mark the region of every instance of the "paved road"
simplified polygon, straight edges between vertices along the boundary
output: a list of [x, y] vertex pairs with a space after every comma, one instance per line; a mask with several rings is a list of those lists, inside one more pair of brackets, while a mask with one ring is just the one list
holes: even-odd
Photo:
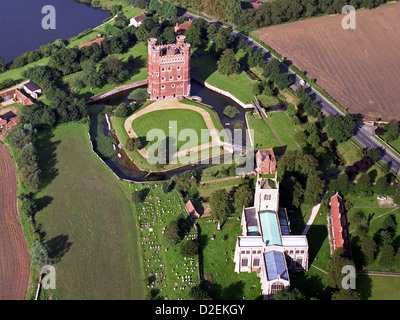
[[[392, 171], [400, 176], [400, 159], [397, 157], [390, 151], [373, 137], [367, 125], [363, 125], [357, 124], [353, 137], [365, 148], [377, 148], [381, 153], [381, 160], [387, 163]], [[322, 112], [326, 115], [331, 115], [335, 116], [344, 114], [329, 101], [320, 94], [314, 89], [306, 84], [305, 86], [305, 90], [315, 102], [319, 105]], [[261, 49], [264, 54], [264, 58], [266, 63], [275, 58], [269, 51], [250, 38], [244, 35], [231, 30], [232, 35], [238, 36], [242, 38], [256, 49]], [[280, 67], [282, 72], [286, 73], [292, 79], [293, 83], [292, 88], [297, 89], [300, 85], [300, 80], [302, 79], [293, 72], [285, 65], [281, 62]], [[184, 13], [185, 17], [194, 19], [199, 17], [190, 13]]]

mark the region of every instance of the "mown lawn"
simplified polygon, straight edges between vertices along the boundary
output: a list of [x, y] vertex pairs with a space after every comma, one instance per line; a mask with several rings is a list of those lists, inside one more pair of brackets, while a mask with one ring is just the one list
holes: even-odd
[[271, 148], [275, 148], [274, 149], [275, 154], [282, 154], [283, 151], [278, 141], [271, 130], [265, 122], [255, 114], [253, 118], [252, 112], [246, 112], [249, 128], [254, 130], [253, 142], [255, 151], [256, 150]]
[[275, 112], [269, 114], [268, 122], [277, 135], [284, 146], [286, 146], [287, 150], [296, 150], [301, 149], [295, 144], [294, 136], [297, 131], [301, 131], [300, 126], [294, 126], [291, 122], [290, 118], [287, 116], [286, 112]]
[[191, 59], [192, 68], [191, 72], [195, 75], [206, 81], [206, 82], [228, 92], [229, 92], [244, 103], [249, 105], [253, 99], [254, 101], [254, 96], [252, 92], [252, 87], [255, 81], [250, 79], [243, 71], [238, 74], [229, 75], [224, 75], [220, 74], [217, 70], [217, 60], [210, 56], [203, 56], [203, 57]]
[[[185, 149], [197, 146], [202, 144], [202, 130], [207, 130], [207, 127], [201, 114], [193, 110], [175, 109], [168, 110], [164, 110], [154, 111], [143, 115], [135, 119], [132, 123], [132, 128], [141, 140], [144, 147], [148, 147], [149, 141], [146, 140], [146, 136], [149, 130], [156, 129], [162, 130], [167, 138], [169, 138], [169, 130], [176, 130], [178, 141], [172, 141], [173, 145], [176, 145], [177, 151], [181, 150], [182, 146], [185, 146]], [[179, 136], [183, 130], [188, 129], [194, 130], [195, 135], [184, 141], [179, 141]], [[170, 138], [175, 140], [173, 137]], [[204, 142], [208, 142], [208, 140]]]
[[41, 131], [38, 136], [37, 144], [44, 187], [36, 196], [39, 210], [35, 217], [37, 224], [41, 226], [41, 232], [53, 251], [51, 255], [55, 260], [54, 264], [57, 274], [57, 289], [51, 293], [58, 299], [143, 299], [143, 280], [136, 222], [128, 195], [121, 183], [91, 150], [88, 134], [88, 124], [70, 123], [61, 125], [50, 131]]
[[[200, 231], [200, 249], [203, 261], [202, 266], [205, 280], [211, 285], [212, 295], [212, 299], [231, 300], [229, 299], [240, 300], [240, 299], [251, 300], [260, 299], [261, 289], [260, 281], [255, 272], [250, 273], [244, 272], [238, 274], [233, 271], [235, 266], [233, 259], [237, 237], [243, 233], [240, 227], [240, 220], [236, 219], [229, 219], [222, 227], [221, 231], [216, 231], [216, 224], [210, 221], [206, 218], [197, 220]], [[214, 232], [216, 236], [213, 241], [211, 238]]]

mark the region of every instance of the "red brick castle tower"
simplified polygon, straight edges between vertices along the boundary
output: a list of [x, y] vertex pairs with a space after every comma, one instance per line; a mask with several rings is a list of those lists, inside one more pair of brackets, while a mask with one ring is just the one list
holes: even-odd
[[148, 91], [151, 100], [156, 100], [176, 97], [178, 96], [189, 97], [191, 88], [190, 81], [190, 44], [185, 42], [186, 37], [183, 35], [179, 35], [175, 44], [163, 45], [157, 45], [157, 39], [151, 37], [148, 41]]

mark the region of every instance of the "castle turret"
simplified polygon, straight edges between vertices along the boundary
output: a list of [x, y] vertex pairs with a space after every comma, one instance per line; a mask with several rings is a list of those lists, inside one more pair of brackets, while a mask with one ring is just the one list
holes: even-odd
[[157, 39], [151, 37], [148, 41], [148, 90], [152, 100], [155, 100], [180, 96], [184, 96], [186, 97], [190, 95], [190, 44], [186, 43], [186, 37], [180, 34], [176, 39], [176, 44], [157, 45]]

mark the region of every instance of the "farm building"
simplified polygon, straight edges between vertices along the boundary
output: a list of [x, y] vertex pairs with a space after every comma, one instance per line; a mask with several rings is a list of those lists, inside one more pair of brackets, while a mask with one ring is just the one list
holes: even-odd
[[147, 16], [143, 13], [138, 16], [131, 18], [130, 21], [129, 26], [134, 25], [132, 26], [138, 27], [143, 23], [141, 22], [147, 18]]
[[345, 210], [344, 204], [342, 199], [337, 192], [335, 195], [331, 197], [330, 203], [331, 207], [331, 213], [327, 216], [328, 222], [328, 234], [330, 245], [330, 254], [332, 255], [337, 248], [343, 247], [347, 255], [351, 258], [351, 252], [350, 239], [347, 220], [347, 216]]
[[308, 242], [305, 235], [291, 235], [289, 222], [285, 208], [279, 208], [279, 184], [275, 179], [265, 178], [258, 178], [257, 180], [254, 203], [253, 207], [243, 209], [241, 224], [243, 235], [238, 237], [234, 256], [235, 268], [235, 272], [257, 272], [257, 275], [260, 279], [262, 292], [265, 298], [272, 298], [274, 293], [280, 290], [288, 289], [290, 287], [289, 270], [296, 271], [304, 271], [308, 270]]
[[8, 130], [15, 126], [16, 126], [19, 121], [19, 119], [16, 115], [11, 113], [12, 114], [6, 114], [0, 115], [0, 130], [4, 130], [2, 129]]
[[42, 89], [36, 84], [35, 83], [30, 81], [24, 84], [23, 87], [26, 93], [28, 93], [32, 98], [36, 99], [38, 98], [38, 94], [42, 93]]
[[260, 174], [275, 174], [276, 170], [276, 160], [273, 149], [269, 147], [269, 149], [258, 150], [256, 154], [256, 171]]
[[32, 105], [33, 103], [30, 99], [21, 92], [20, 89], [14, 89], [6, 91], [0, 93], [0, 98], [5, 101], [12, 99], [16, 102], [25, 105]]

